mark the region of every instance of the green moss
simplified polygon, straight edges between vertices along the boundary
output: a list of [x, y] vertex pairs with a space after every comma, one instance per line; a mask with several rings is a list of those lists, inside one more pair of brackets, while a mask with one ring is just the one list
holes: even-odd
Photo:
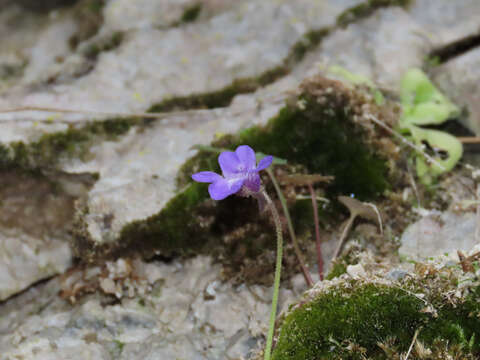
[[131, 126], [139, 123], [139, 120], [133, 119], [113, 119], [102, 121], [91, 122], [79, 128], [71, 127], [65, 131], [42, 135], [38, 140], [31, 143], [15, 142], [8, 144], [0, 144], [0, 169], [5, 169], [14, 167], [26, 170], [31, 170], [51, 167], [58, 163], [62, 158], [83, 157], [88, 154], [88, 150], [96, 137], [102, 137], [106, 139], [112, 140], [125, 133], [129, 130]]
[[116, 248], [115, 253], [120, 254], [125, 250], [129, 250], [128, 247], [133, 245], [136, 249], [148, 255], [152, 248], [158, 248], [161, 241], [161, 247], [165, 254], [174, 252], [189, 253], [193, 250], [198, 250], [204, 243], [206, 234], [202, 229], [202, 225], [196, 217], [197, 213], [196, 208], [199, 204], [207, 198], [208, 194], [206, 184], [191, 183], [188, 187], [173, 198], [165, 207], [163, 211], [142, 221], [135, 221], [129, 224], [122, 229], [118, 243], [126, 247], [117, 249]]
[[[79, 44], [93, 37], [98, 31], [102, 25], [104, 20], [102, 11], [106, 2], [105, 0], [83, 0], [77, 2], [73, 9], [73, 16], [77, 24], [77, 31], [69, 38], [69, 44], [73, 51]], [[92, 51], [93, 47], [89, 50]]]
[[347, 265], [343, 262], [339, 261], [339, 262], [334, 263], [327, 276], [326, 275], [326, 280], [331, 280], [342, 275], [346, 273], [347, 269]]
[[88, 0], [85, 4], [89, 11], [96, 14], [100, 14], [105, 5], [105, 1], [103, 0]]
[[112, 345], [110, 351], [110, 353], [113, 358], [118, 358], [122, 353], [124, 349], [125, 345], [125, 343], [119, 340], [113, 340]]
[[1, 64], [0, 67], [0, 80], [4, 81], [9, 80], [13, 78], [18, 78], [23, 75], [25, 67], [27, 66], [27, 62], [25, 60], [23, 63], [19, 64]]
[[438, 66], [441, 65], [441, 58], [437, 55], [431, 56], [429, 55], [425, 57], [423, 62], [424, 62], [425, 65], [423, 66], [427, 69], [430, 69]]
[[[480, 333], [480, 321], [478, 317], [478, 294], [473, 294], [464, 302], [455, 306], [445, 302], [436, 316], [424, 311], [425, 303], [413, 294], [396, 287], [371, 284], [361, 285], [354, 282], [346, 287], [336, 287], [318, 296], [315, 300], [296, 309], [284, 318], [278, 342], [273, 354], [273, 360], [360, 359], [387, 359], [386, 354], [378, 344], [385, 343], [396, 349], [397, 353], [406, 352], [411, 343], [415, 331], [419, 330], [418, 339], [428, 347], [435, 345], [447, 348], [456, 345], [468, 346], [472, 335]], [[470, 349], [475, 355], [480, 355], [480, 344], [473, 344]], [[357, 349], [363, 349], [362, 353]]]
[[[480, 288], [478, 287], [458, 306], [453, 306], [443, 301], [438, 304], [439, 312], [439, 317], [432, 319], [424, 326], [420, 335], [420, 339], [424, 341], [428, 344], [432, 344], [436, 341], [442, 340], [454, 344], [461, 345], [462, 348], [468, 348], [470, 339], [474, 336], [478, 337], [480, 334]], [[477, 355], [480, 355], [480, 342], [470, 345], [470, 351]]]
[[110, 37], [91, 44], [85, 49], [84, 55], [91, 60], [95, 60], [101, 52], [105, 52], [110, 51], [120, 46], [124, 38], [123, 32], [118, 31], [113, 33]]
[[182, 97], [175, 97], [170, 99], [166, 99], [160, 103], [153, 106], [149, 109], [149, 112], [163, 112], [186, 109], [209, 109], [228, 106], [234, 97], [239, 94], [250, 93], [261, 87], [271, 83], [288, 73], [288, 69], [284, 66], [281, 66], [268, 70], [256, 77], [237, 79], [231, 84], [219, 90], [202, 94], [194, 94]]
[[199, 16], [202, 9], [202, 5], [201, 3], [197, 3], [190, 6], [186, 8], [181, 17], [180, 22], [181, 23], [187, 23], [194, 22], [198, 17]]
[[325, 107], [309, 100], [306, 109], [302, 110], [296, 107], [286, 107], [282, 109], [278, 117], [269, 123], [266, 128], [253, 127], [240, 134], [237, 144], [248, 144], [257, 150], [267, 154], [274, 154], [289, 161], [304, 165], [308, 172], [335, 176], [335, 181], [328, 186], [327, 193], [331, 196], [338, 194], [354, 194], [361, 199], [371, 198], [383, 192], [387, 186], [385, 175], [387, 170], [384, 160], [375, 155], [372, 150], [367, 148], [363, 142], [362, 129], [353, 124], [343, 110], [330, 112], [326, 111]]
[[312, 30], [303, 35], [301, 39], [294, 44], [288, 56], [285, 61], [286, 64], [293, 65], [303, 59], [307, 52], [313, 49], [320, 44], [321, 41], [330, 33], [331, 29], [329, 28], [320, 28], [322, 29]]
[[379, 8], [395, 6], [406, 7], [410, 6], [411, 0], [369, 0], [365, 2], [353, 7], [346, 10], [340, 14], [337, 18], [337, 25], [342, 26], [346, 26], [360, 19], [365, 18], [369, 16], [375, 12]]

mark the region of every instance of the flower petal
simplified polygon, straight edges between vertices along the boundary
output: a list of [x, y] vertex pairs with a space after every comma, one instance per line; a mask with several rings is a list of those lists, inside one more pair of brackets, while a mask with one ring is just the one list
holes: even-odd
[[261, 180], [259, 175], [258, 172], [254, 171], [253, 172], [249, 172], [247, 179], [246, 179], [244, 184], [247, 188], [253, 192], [257, 192], [260, 190]]
[[245, 180], [243, 177], [240, 177], [235, 179], [227, 179], [221, 178], [209, 185], [208, 190], [210, 195], [212, 199], [217, 200], [221, 200], [239, 191], [243, 184]]
[[199, 172], [192, 175], [192, 179], [198, 182], [209, 183], [211, 183], [217, 181], [217, 180], [222, 177], [218, 174], [210, 171], [202, 171], [204, 172]]
[[260, 161], [258, 165], [255, 170], [258, 171], [264, 170], [266, 168], [271, 165], [271, 164], [273, 160], [273, 156], [269, 155], [260, 160]]
[[251, 170], [255, 169], [256, 165], [256, 159], [254, 150], [249, 146], [247, 145], [240, 145], [242, 146], [238, 146], [235, 152], [237, 156], [240, 161], [244, 166], [246, 170]]
[[224, 176], [227, 177], [231, 176], [233, 174], [238, 174], [240, 170], [241, 164], [236, 153], [229, 151], [225, 151], [227, 152], [222, 152], [219, 156], [218, 161], [221, 169]]

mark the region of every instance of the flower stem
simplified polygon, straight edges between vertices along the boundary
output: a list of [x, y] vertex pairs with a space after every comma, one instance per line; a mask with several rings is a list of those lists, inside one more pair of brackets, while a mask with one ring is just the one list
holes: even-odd
[[276, 180], [272, 170], [268, 168], [266, 171], [270, 177], [276, 191], [278, 197], [282, 206], [283, 211], [286, 218], [289, 232], [298, 261], [304, 277], [306, 282], [309, 287], [313, 287], [313, 281], [307, 268], [297, 241], [293, 226], [287, 205], [286, 200]]
[[264, 189], [262, 193], [272, 214], [275, 224], [276, 228], [277, 242], [277, 251], [275, 271], [272, 304], [270, 316], [269, 327], [267, 338], [266, 346], [264, 356], [264, 360], [270, 360], [273, 342], [273, 339], [278, 300], [281, 272], [282, 262], [283, 242], [282, 229], [280, 219], [278, 212], [273, 203], [271, 199], [268, 195]]
[[322, 281], [323, 279], [323, 258], [322, 254], [321, 245], [319, 225], [318, 211], [315, 190], [314, 192], [313, 185], [309, 182], [308, 186], [312, 200], [315, 227], [316, 239], [317, 260], [318, 266], [319, 279]]

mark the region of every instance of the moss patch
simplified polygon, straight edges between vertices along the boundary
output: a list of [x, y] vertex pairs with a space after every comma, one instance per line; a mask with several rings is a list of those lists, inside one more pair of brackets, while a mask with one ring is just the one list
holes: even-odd
[[190, 6], [185, 9], [181, 17], [180, 22], [181, 23], [188, 23], [193, 22], [197, 19], [200, 14], [202, 9], [202, 5], [201, 3], [197, 3]]
[[342, 26], [346, 26], [354, 22], [367, 17], [373, 14], [376, 10], [381, 8], [394, 6], [407, 7], [411, 4], [411, 0], [369, 0], [365, 2], [353, 7], [346, 10], [340, 14], [337, 18], [337, 25]]
[[[193, 216], [196, 206], [202, 201], [206, 199], [204, 194], [207, 190], [205, 184], [193, 183], [175, 197], [166, 205], [165, 210], [149, 218], [145, 221], [135, 221], [123, 228], [120, 237], [122, 239], [136, 239], [135, 244], [141, 248], [146, 254], [151, 249], [152, 245], [156, 244], [159, 240], [158, 236], [161, 235], [162, 248], [166, 253], [171, 252], [181, 252], [183, 247], [192, 250], [197, 250], [203, 245], [202, 242], [206, 239], [201, 237], [202, 233], [202, 224]], [[180, 222], [178, 216], [183, 216]], [[195, 242], [189, 241], [195, 237]], [[188, 247], [187, 245], [184, 240], [188, 240]], [[123, 240], [119, 243], [126, 243]], [[182, 237], [177, 236], [182, 233]], [[141, 233], [141, 239], [138, 237]]]
[[125, 133], [134, 125], [139, 124], [141, 120], [133, 119], [113, 119], [102, 121], [97, 121], [88, 123], [79, 128], [71, 127], [64, 132], [59, 132], [43, 135], [36, 141], [27, 144], [23, 142], [13, 142], [9, 144], [0, 145], [0, 169], [18, 168], [25, 170], [31, 170], [54, 167], [62, 158], [83, 157], [88, 156], [88, 150], [96, 138], [100, 137], [106, 139], [112, 140]]
[[110, 51], [120, 46], [124, 38], [123, 32], [115, 32], [108, 37], [98, 41], [89, 45], [84, 52], [84, 55], [88, 58], [93, 61], [97, 59], [98, 55], [102, 52]]
[[[464, 299], [455, 303], [446, 301], [446, 297], [437, 291], [426, 292], [420, 286], [415, 293], [422, 293], [426, 296], [422, 300], [411, 291], [411, 284], [393, 286], [362, 282], [352, 280], [346, 283], [331, 288], [316, 297], [312, 302], [302, 305], [286, 316], [281, 327], [279, 340], [273, 354], [274, 360], [345, 359], [400, 359], [399, 354], [406, 353], [418, 329], [418, 339], [432, 354], [442, 354], [428, 359], [443, 359], [446, 354], [452, 355], [462, 353], [465, 359], [480, 355], [480, 345], [471, 341], [472, 337], [480, 334], [479, 304], [480, 292], [477, 287]], [[432, 303], [436, 311], [428, 311], [427, 303]], [[387, 356], [390, 352], [398, 357]]]
[[228, 106], [232, 100], [236, 95], [253, 92], [261, 87], [269, 84], [288, 73], [288, 69], [282, 65], [273, 69], [266, 71], [257, 77], [237, 79], [231, 84], [219, 90], [201, 94], [197, 94], [181, 97], [175, 97], [170, 99], [166, 99], [160, 103], [153, 106], [149, 109], [149, 112], [163, 112], [186, 109], [209, 109]]
[[27, 66], [27, 62], [26, 61], [22, 63], [6, 64], [1, 64], [0, 67], [0, 80], [3, 81], [10, 80], [12, 79], [21, 77], [23, 75], [25, 67]]
[[332, 264], [331, 268], [329, 272], [325, 278], [327, 280], [331, 280], [342, 275], [346, 273], [347, 269], [347, 265], [341, 261], [335, 262], [337, 263]]
[[321, 296], [313, 302], [296, 310], [286, 318], [283, 324], [280, 337], [273, 356], [274, 360], [294, 359], [298, 360], [333, 359], [345, 356], [349, 359], [362, 358], [360, 353], [357, 357], [346, 349], [349, 343], [358, 345], [365, 349], [367, 354], [378, 353], [382, 352], [376, 341], [383, 341], [394, 334], [398, 341], [408, 346], [413, 336], [413, 331], [425, 321], [428, 315], [419, 313], [423, 306], [422, 301], [399, 290], [386, 287], [371, 285], [366, 285], [353, 291], [343, 288], [339, 288]]
[[[382, 285], [369, 284], [358, 286], [354, 282], [346, 287], [341, 286], [330, 290], [313, 301], [295, 310], [285, 318], [280, 333], [280, 337], [273, 355], [274, 360], [345, 359], [384, 359], [389, 358], [382, 347], [387, 346], [395, 349], [396, 353], [406, 352], [412, 341], [415, 331], [419, 330], [418, 338], [425, 346], [430, 347], [442, 345], [455, 351], [455, 345], [461, 345], [475, 334], [480, 334], [480, 321], [477, 315], [480, 298], [478, 290], [457, 306], [445, 303], [436, 316], [426, 311], [424, 301], [405, 290], [399, 288]], [[477, 342], [470, 350], [475, 355], [480, 355], [480, 347]]]
[[78, 31], [69, 39], [69, 43], [72, 49], [76, 49], [80, 43], [89, 39], [97, 34], [104, 20], [102, 11], [105, 4], [105, 0], [84, 0], [78, 2], [73, 9], [74, 17], [78, 25]]

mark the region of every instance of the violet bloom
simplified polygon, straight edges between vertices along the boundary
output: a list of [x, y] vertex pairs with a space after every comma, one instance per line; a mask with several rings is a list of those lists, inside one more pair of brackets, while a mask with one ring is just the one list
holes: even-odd
[[253, 149], [247, 145], [240, 145], [234, 152], [228, 151], [222, 152], [219, 156], [218, 160], [223, 176], [213, 172], [207, 171], [200, 172], [192, 175], [193, 180], [198, 182], [211, 183], [208, 188], [211, 198], [215, 200], [221, 200], [233, 194], [248, 195], [254, 194], [260, 192], [261, 182], [259, 172], [267, 167], [272, 163], [273, 157], [267, 156], [261, 159], [257, 167], [255, 153]]

